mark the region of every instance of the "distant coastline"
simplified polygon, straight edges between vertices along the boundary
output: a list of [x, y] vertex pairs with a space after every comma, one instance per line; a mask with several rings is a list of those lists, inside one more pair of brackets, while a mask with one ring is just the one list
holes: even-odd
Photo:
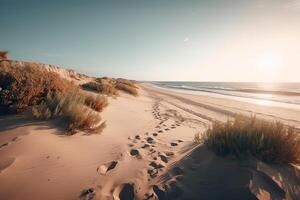
[[174, 89], [195, 91], [198, 92], [205, 92], [212, 93], [229, 96], [248, 98], [262, 100], [266, 100], [284, 103], [295, 104], [300, 105], [300, 83], [260, 83], [230, 82], [150, 82], [153, 84], [160, 87]]

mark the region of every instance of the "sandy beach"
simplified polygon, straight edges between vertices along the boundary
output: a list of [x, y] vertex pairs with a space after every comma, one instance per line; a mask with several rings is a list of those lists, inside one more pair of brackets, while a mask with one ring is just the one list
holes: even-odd
[[70, 136], [65, 136], [55, 121], [40, 122], [27, 117], [26, 113], [1, 117], [0, 122], [1, 159], [0, 170], [0, 199], [6, 200], [29, 199], [152, 199], [199, 199], [216, 199], [224, 198], [237, 199], [296, 199], [300, 196], [299, 171], [296, 166], [287, 168], [281, 167], [274, 168], [259, 162], [249, 162], [241, 163], [229, 158], [218, 157], [204, 147], [195, 144], [194, 139], [195, 134], [204, 132], [213, 120], [225, 121], [237, 113], [248, 115], [255, 114], [260, 117], [268, 119], [277, 119], [300, 129], [300, 110], [260, 105], [222, 98], [218, 98], [206, 95], [187, 94], [159, 88], [148, 83], [139, 83], [139, 97], [134, 97], [122, 92], [118, 98], [109, 98], [109, 105], [102, 113], [102, 117], [106, 124], [106, 128], [99, 134], [87, 134], [83, 132]]
[[0, 7], [0, 200], [300, 200], [300, 58], [300, 0], [225, 0], [126, 0], [116, 1], [94, 0], [44, 1], [2, 0]]

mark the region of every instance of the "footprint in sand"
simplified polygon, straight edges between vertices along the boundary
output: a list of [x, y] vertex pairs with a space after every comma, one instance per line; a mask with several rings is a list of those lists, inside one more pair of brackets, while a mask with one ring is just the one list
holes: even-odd
[[169, 131], [171, 129], [167, 128], [166, 127], [165, 131]]
[[151, 194], [146, 193], [144, 196], [144, 200], [153, 200], [154, 198], [154, 194], [153, 193]]
[[163, 130], [159, 130], [158, 133], [163, 133]]
[[151, 178], [155, 178], [158, 174], [158, 170], [156, 169], [148, 169], [147, 174], [148, 172], [148, 174]]
[[173, 146], [178, 146], [178, 144], [174, 142], [171, 142], [170, 145]]
[[159, 153], [159, 156], [162, 161], [166, 163], [168, 163], [168, 157], [162, 153]]
[[130, 151], [130, 155], [134, 157], [139, 156], [139, 151], [136, 149], [131, 149]]
[[0, 148], [2, 148], [8, 145], [8, 143], [3, 143], [5, 144], [2, 144], [1, 143]]
[[162, 190], [156, 185], [154, 185], [153, 188], [153, 190], [159, 200], [161, 199], [165, 199], [166, 197], [165, 192]]
[[173, 156], [174, 156], [174, 153], [172, 152], [165, 152], [166, 156], [170, 156], [168, 157]]
[[136, 134], [135, 139], [140, 140], [140, 136], [138, 134], [137, 136]]
[[157, 152], [152, 148], [151, 148], [148, 150], [152, 153], [153, 153]]
[[146, 140], [149, 144], [151, 144], [155, 143], [154, 139], [151, 137], [147, 137]]
[[134, 145], [135, 144], [130, 144], [132, 143], [128, 144], [129, 147], [133, 147]]
[[140, 148], [144, 148], [143, 149], [151, 146], [149, 144], [145, 144]]
[[153, 133], [153, 137], [154, 135], [155, 137], [159, 135], [157, 133]]
[[158, 169], [166, 167], [165, 166], [159, 163], [152, 161], [149, 165], [149, 166], [155, 168], [153, 169]]
[[135, 199], [134, 188], [134, 184], [130, 183], [126, 183], [116, 188], [115, 189], [113, 193], [114, 199], [125, 200], [133, 200]]
[[115, 168], [118, 162], [116, 161], [112, 161], [112, 162], [102, 165], [101, 166], [97, 168], [97, 171], [101, 172], [99, 173], [103, 175], [104, 175], [109, 171]]
[[94, 198], [96, 195], [95, 189], [93, 188], [90, 188], [82, 190], [81, 194], [80, 195], [80, 199], [85, 200], [90, 200], [94, 199]]

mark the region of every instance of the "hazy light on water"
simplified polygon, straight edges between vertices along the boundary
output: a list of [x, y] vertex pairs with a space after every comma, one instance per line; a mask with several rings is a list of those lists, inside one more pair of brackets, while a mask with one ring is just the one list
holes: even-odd
[[266, 99], [272, 99], [273, 97], [273, 95], [271, 94], [259, 94], [258, 96], [263, 99], [255, 99], [254, 102], [256, 104], [266, 106], [270, 106], [274, 105], [274, 101], [268, 100]]
[[266, 100], [258, 99], [253, 102], [256, 104], [266, 106], [272, 106], [273, 104], [273, 102], [269, 100]]

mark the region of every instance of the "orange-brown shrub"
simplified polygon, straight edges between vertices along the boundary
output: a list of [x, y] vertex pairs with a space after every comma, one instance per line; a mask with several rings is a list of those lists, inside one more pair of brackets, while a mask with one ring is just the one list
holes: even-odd
[[3, 60], [1, 61], [8, 60], [8, 51], [0, 51], [0, 61]]
[[7, 109], [6, 112], [17, 112], [28, 107], [29, 106], [39, 104], [43, 100], [44, 100], [49, 92], [65, 92], [76, 87], [75, 85], [68, 81], [62, 78], [53, 72], [44, 71], [38, 64], [26, 63], [15, 66], [10, 62], [7, 63], [1, 62], [0, 73], [0, 106]]

